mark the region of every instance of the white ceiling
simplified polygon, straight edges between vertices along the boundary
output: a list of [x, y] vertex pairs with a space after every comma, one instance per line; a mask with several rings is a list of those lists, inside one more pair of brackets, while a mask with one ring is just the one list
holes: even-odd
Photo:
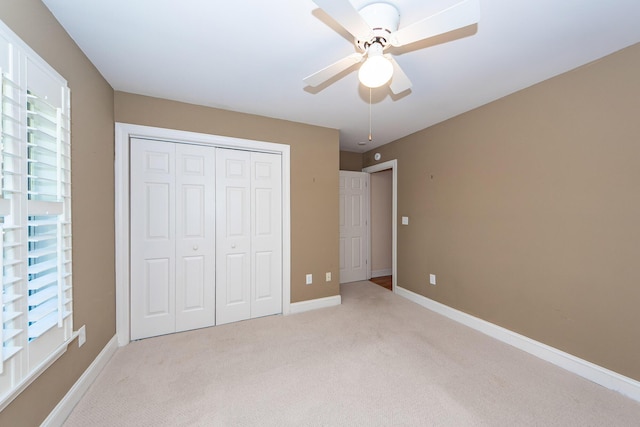
[[[480, 0], [481, 19], [478, 25], [394, 51], [396, 59], [413, 83], [413, 89], [399, 97], [391, 95], [387, 87], [374, 89], [372, 95], [373, 141], [362, 146], [369, 133], [369, 91], [359, 84], [355, 68], [319, 88], [306, 87], [301, 79], [355, 51], [351, 36], [310, 0], [258, 0], [236, 1], [202, 0], [42, 0], [115, 90], [140, 94], [339, 129], [341, 150], [362, 152], [397, 139], [633, 44], [640, 42], [640, 0]], [[460, 0], [390, 0], [401, 12], [400, 28], [454, 4]], [[373, 0], [350, 0], [359, 9]]]

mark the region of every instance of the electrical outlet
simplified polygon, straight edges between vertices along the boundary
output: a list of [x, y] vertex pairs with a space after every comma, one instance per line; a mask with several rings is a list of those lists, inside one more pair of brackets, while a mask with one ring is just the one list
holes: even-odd
[[312, 274], [306, 274], [306, 284], [308, 285], [312, 284]]
[[331, 272], [326, 272], [326, 276], [325, 278], [326, 282], [330, 282], [332, 280], [331, 277], [332, 277]]
[[86, 325], [84, 325], [78, 329], [78, 346], [80, 347], [85, 344], [86, 340]]
[[434, 274], [430, 274], [429, 277], [429, 283], [432, 285], [436, 285], [436, 275]]

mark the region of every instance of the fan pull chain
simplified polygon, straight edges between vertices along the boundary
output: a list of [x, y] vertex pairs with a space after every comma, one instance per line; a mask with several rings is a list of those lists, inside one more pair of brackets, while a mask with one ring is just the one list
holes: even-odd
[[372, 94], [371, 96], [372, 90], [373, 89], [369, 88], [369, 133], [368, 140], [371, 141], [372, 141], [372, 112], [371, 114], [372, 108]]

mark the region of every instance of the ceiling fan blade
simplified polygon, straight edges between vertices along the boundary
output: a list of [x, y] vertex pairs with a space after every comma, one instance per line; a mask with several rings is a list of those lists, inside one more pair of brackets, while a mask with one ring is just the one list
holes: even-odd
[[393, 67], [393, 74], [390, 85], [390, 89], [392, 93], [397, 95], [412, 88], [412, 83], [404, 72], [399, 65], [391, 55], [388, 54], [384, 56], [392, 63]]
[[349, 0], [312, 0], [317, 5], [350, 33], [357, 39], [362, 40], [369, 40], [373, 35], [373, 31], [364, 19], [352, 5]]
[[361, 62], [364, 55], [363, 53], [354, 53], [336, 62], [313, 74], [303, 79], [304, 82], [313, 87], [318, 86], [341, 72], [358, 63]]
[[479, 0], [465, 0], [413, 24], [412, 24], [393, 33], [390, 38], [390, 43], [395, 47], [406, 45], [421, 40], [442, 34], [477, 23], [480, 18], [480, 13]]

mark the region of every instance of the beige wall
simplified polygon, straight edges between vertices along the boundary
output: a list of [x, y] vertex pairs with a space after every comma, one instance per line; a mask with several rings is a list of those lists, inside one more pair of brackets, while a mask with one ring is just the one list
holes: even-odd
[[349, 171], [355, 171], [359, 172], [362, 171], [363, 165], [363, 154], [359, 153], [344, 151], [340, 151], [340, 170]]
[[392, 169], [371, 173], [370, 179], [371, 235], [371, 268], [373, 277], [377, 277], [376, 272], [386, 270], [391, 271], [392, 266]]
[[[640, 321], [640, 190], [640, 43], [603, 59], [537, 85], [377, 149], [385, 159], [398, 158], [398, 217], [410, 216], [410, 226], [398, 226], [398, 285], [640, 381], [640, 340], [636, 331]], [[365, 153], [365, 166], [373, 165], [373, 152]], [[437, 274], [437, 286], [428, 285], [428, 274]]]
[[[338, 243], [339, 239], [338, 198], [339, 136], [336, 130], [182, 103], [120, 92], [115, 93], [115, 117], [118, 122], [129, 123], [273, 142], [291, 145], [291, 301], [296, 302], [339, 294], [339, 272]], [[313, 285], [305, 285], [306, 273], [313, 273], [314, 281]], [[324, 282], [325, 272], [331, 272], [334, 281]]]
[[[640, 342], [633, 333], [640, 322], [640, 262], [640, 227], [639, 157], [640, 112], [640, 44], [598, 62], [543, 83], [378, 149], [385, 159], [399, 159], [399, 215], [411, 216], [410, 227], [399, 227], [399, 285], [639, 380]], [[292, 302], [339, 294], [337, 282], [303, 285], [306, 272], [322, 278], [327, 270], [338, 278], [338, 131], [123, 93], [113, 91], [39, 0], [0, 0], [0, 18], [69, 81], [72, 95], [74, 318], [76, 328], [86, 323], [88, 341], [81, 349], [75, 344], [0, 414], [0, 426], [31, 426], [40, 424], [115, 333], [113, 135], [114, 107], [117, 121], [284, 143], [291, 145]], [[438, 286], [427, 286], [428, 273], [438, 274]], [[364, 165], [373, 164], [370, 152]]]
[[52, 66], [67, 80], [71, 90], [72, 180], [74, 319], [74, 329], [86, 324], [87, 343], [80, 349], [74, 341], [61, 358], [0, 413], [0, 426], [30, 426], [39, 425], [112, 337], [115, 333], [114, 238], [114, 201], [113, 166], [114, 145], [113, 110], [113, 91], [39, 0], [0, 0], [0, 19]]

